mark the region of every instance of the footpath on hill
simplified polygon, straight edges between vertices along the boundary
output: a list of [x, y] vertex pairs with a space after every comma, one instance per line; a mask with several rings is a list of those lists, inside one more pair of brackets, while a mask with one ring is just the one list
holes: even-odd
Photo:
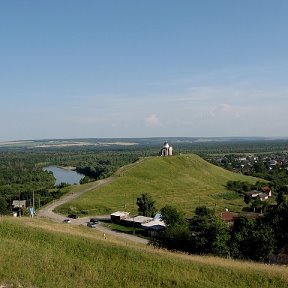
[[[89, 187], [77, 192], [73, 192], [63, 196], [59, 199], [55, 200], [41, 208], [37, 213], [37, 217], [47, 218], [58, 223], [62, 222], [68, 217], [58, 214], [53, 211], [59, 206], [66, 203], [71, 201], [79, 197], [83, 194], [94, 189], [108, 184], [113, 181], [113, 176], [108, 178], [101, 180], [96, 181], [91, 185]], [[103, 233], [103, 235], [111, 235], [144, 244], [148, 244], [148, 240], [132, 235], [127, 234], [119, 232], [113, 231], [105, 227], [100, 224], [96, 225], [96, 230], [97, 230]], [[71, 225], [84, 225], [86, 226], [90, 218], [96, 218], [100, 220], [103, 219], [109, 219], [111, 215], [97, 215], [93, 216], [75, 219], [71, 219]]]

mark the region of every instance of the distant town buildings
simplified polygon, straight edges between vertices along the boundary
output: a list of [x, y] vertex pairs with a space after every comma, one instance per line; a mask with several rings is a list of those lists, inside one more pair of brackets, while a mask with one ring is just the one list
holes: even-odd
[[160, 156], [172, 156], [173, 152], [173, 147], [171, 146], [166, 142], [165, 142], [162, 147], [160, 151]]

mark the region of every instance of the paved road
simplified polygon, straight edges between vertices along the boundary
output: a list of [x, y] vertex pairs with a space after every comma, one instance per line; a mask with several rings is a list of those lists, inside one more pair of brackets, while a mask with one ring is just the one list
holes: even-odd
[[[52, 212], [55, 208], [61, 205], [79, 197], [83, 194], [91, 190], [102, 186], [112, 182], [113, 178], [111, 177], [91, 183], [88, 188], [86, 188], [78, 192], [70, 193], [61, 197], [60, 199], [54, 200], [49, 204], [41, 208], [37, 213], [37, 217], [41, 217], [48, 218], [56, 222], [64, 222], [62, 221], [68, 217]], [[106, 235], [112, 235], [140, 243], [147, 244], [148, 240], [132, 235], [127, 234], [113, 231], [105, 227], [100, 224], [96, 225], [96, 229], [102, 232]], [[75, 219], [71, 219], [71, 225], [84, 225], [86, 226], [92, 216], [86, 217]], [[110, 219], [110, 215], [97, 215], [92, 218], [96, 218], [100, 220], [102, 219]]]

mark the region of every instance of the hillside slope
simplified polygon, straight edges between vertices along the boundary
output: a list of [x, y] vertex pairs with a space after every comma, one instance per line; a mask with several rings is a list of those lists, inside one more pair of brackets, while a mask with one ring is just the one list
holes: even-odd
[[45, 220], [24, 218], [16, 219], [1, 217], [0, 222], [0, 287], [49, 287], [134, 287], [197, 287], [202, 288], [215, 287], [244, 288], [248, 287], [275, 288], [288, 287], [287, 267], [271, 266], [254, 263], [242, 262], [211, 257], [190, 256], [172, 253], [137, 244], [120, 241], [114, 238], [104, 239], [102, 235], [96, 231], [86, 227], [82, 227], [51, 223]]
[[187, 215], [191, 215], [196, 207], [200, 205], [205, 205], [218, 211], [228, 208], [233, 211], [240, 211], [244, 204], [243, 199], [235, 192], [228, 192], [225, 186], [228, 180], [237, 180], [255, 183], [258, 179], [234, 173], [213, 165], [204, 160], [198, 155], [185, 155], [169, 157], [149, 157], [142, 159], [138, 162], [120, 169], [116, 174], [113, 181], [109, 184], [103, 187], [87, 192], [79, 198], [67, 204], [61, 206], [58, 210], [63, 213], [85, 211], [90, 214], [106, 214], [112, 211], [125, 209], [133, 213], [137, 211], [136, 200], [144, 191], [150, 193], [155, 200], [158, 209], [167, 204], [172, 204], [182, 209]]

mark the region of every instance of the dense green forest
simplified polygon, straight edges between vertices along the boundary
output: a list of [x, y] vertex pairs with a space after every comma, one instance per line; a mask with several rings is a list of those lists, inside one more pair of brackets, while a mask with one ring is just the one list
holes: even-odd
[[28, 205], [31, 205], [33, 191], [38, 207], [43, 205], [52, 200], [61, 196], [65, 191], [65, 182], [58, 187], [54, 187], [55, 179], [52, 174], [42, 169], [46, 165], [69, 166], [76, 167], [76, 170], [87, 176], [82, 181], [83, 183], [100, 179], [110, 176], [120, 167], [126, 165], [135, 161], [141, 157], [146, 155], [147, 151], [102, 151], [80, 150], [76, 151], [72, 149], [53, 149], [48, 151], [2, 151], [0, 154], [0, 214], [7, 214], [11, 211], [13, 200], [26, 200]]

